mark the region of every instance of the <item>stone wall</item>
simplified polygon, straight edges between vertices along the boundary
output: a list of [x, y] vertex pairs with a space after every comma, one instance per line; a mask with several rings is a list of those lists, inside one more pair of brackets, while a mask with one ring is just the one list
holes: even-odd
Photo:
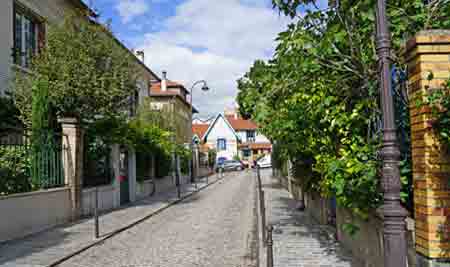
[[330, 208], [330, 204], [329, 200], [321, 197], [318, 193], [315, 192], [305, 193], [305, 204], [307, 208], [306, 211], [311, 216], [318, 222], [321, 224], [328, 224], [329, 218]]
[[[336, 229], [339, 242], [343, 244], [345, 248], [351, 250], [353, 255], [361, 266], [368, 267], [384, 267], [383, 228], [383, 220], [374, 212], [365, 220], [353, 214], [348, 210], [338, 206], [336, 215], [337, 225]], [[408, 251], [408, 266], [411, 267], [416, 266], [415, 250], [414, 243], [414, 224], [412, 219], [408, 217], [407, 222], [408, 230], [406, 234]], [[346, 224], [352, 224], [355, 228], [355, 233], [353, 234], [344, 230]]]

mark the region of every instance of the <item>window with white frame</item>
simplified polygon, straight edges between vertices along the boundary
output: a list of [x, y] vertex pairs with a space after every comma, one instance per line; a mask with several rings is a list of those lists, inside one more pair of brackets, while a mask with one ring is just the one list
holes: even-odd
[[32, 58], [38, 51], [39, 43], [43, 41], [43, 31], [44, 27], [41, 20], [40, 20], [29, 11], [23, 7], [16, 4], [14, 7], [14, 40], [13, 55], [14, 63], [20, 66], [25, 67], [29, 67]]
[[226, 139], [222, 138], [218, 138], [220, 139], [217, 139], [217, 150], [220, 151], [226, 150]]
[[256, 136], [256, 132], [253, 130], [247, 130], [246, 132], [247, 142], [255, 142]]

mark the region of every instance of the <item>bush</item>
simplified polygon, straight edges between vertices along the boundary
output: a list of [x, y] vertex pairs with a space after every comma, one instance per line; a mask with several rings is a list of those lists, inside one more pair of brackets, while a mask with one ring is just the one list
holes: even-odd
[[0, 145], [0, 195], [6, 195], [18, 193], [28, 192], [38, 188], [32, 184], [32, 180], [30, 178], [31, 162], [30, 157], [28, 151], [25, 146], [13, 145], [12, 146]]

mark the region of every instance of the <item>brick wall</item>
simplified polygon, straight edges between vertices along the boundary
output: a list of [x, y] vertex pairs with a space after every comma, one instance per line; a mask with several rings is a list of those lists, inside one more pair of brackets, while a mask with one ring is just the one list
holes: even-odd
[[[448, 151], [440, 142], [438, 136], [434, 130], [432, 124], [433, 119], [430, 107], [417, 104], [419, 99], [424, 99], [430, 91], [442, 88], [442, 84], [450, 77], [450, 31], [423, 31], [407, 42], [406, 58], [408, 63], [410, 108], [413, 167], [415, 215], [416, 223], [416, 249], [423, 263], [418, 266], [435, 266], [425, 263], [435, 259], [446, 261], [450, 259], [450, 157]], [[431, 80], [427, 80], [431, 72], [435, 77]]]

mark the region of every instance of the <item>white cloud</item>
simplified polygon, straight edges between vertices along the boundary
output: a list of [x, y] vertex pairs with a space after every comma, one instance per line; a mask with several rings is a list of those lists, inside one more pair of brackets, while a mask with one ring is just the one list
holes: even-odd
[[[146, 54], [146, 64], [158, 73], [166, 69], [170, 79], [181, 81], [188, 87], [197, 79], [206, 79], [211, 87], [210, 91], [206, 93], [200, 92], [199, 87], [194, 93], [194, 104], [200, 111], [202, 115], [212, 114], [223, 111], [225, 106], [233, 106], [237, 91], [236, 86], [236, 80], [244, 74], [255, 59], [269, 57], [273, 52], [277, 33], [283, 30], [288, 22], [286, 18], [282, 17], [267, 4], [251, 4], [255, 0], [223, 0], [219, 1], [203, 0], [189, 0], [177, 6], [175, 15], [162, 22], [163, 27], [157, 32], [147, 34], [137, 45], [139, 49], [143, 49]], [[268, 4], [271, 0], [265, 0]]]
[[135, 17], [145, 14], [149, 9], [149, 5], [144, 1], [146, 0], [119, 0], [116, 6], [115, 7], [119, 14], [124, 24], [131, 22]]

